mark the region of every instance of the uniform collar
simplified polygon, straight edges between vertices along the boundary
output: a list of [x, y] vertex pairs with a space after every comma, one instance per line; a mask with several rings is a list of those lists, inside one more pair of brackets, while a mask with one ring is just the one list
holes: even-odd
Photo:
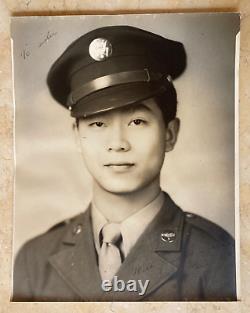
[[[177, 207], [167, 194], [164, 194], [164, 204], [158, 214], [147, 227], [127, 256], [121, 266], [117, 274], [120, 279], [127, 281], [131, 279], [144, 281], [149, 279], [150, 283], [144, 297], [151, 293], [166, 281], [172, 277], [178, 270], [181, 262], [181, 248], [183, 232], [184, 218], [184, 214], [181, 209]], [[66, 284], [78, 294], [82, 300], [89, 301], [95, 301], [98, 299], [104, 301], [134, 301], [144, 299], [136, 293], [104, 293], [101, 289], [101, 279], [98, 268], [94, 245], [93, 234], [91, 227], [90, 209], [85, 213], [80, 215], [73, 219], [66, 228], [66, 232], [62, 242], [62, 247], [53, 255], [49, 259], [50, 263], [60, 276], [64, 279]], [[162, 240], [162, 234], [175, 232], [174, 241]]]
[[[143, 234], [136, 243], [122, 264], [117, 274], [118, 278], [125, 281], [132, 280], [150, 281], [149, 285], [146, 292], [143, 297], [139, 296], [138, 293], [125, 292], [123, 293], [115, 293], [111, 295], [106, 295], [105, 300], [114, 301], [134, 301], [141, 300], [167, 281], [177, 272], [181, 265], [183, 229], [185, 217], [183, 211], [179, 208], [175, 204], [167, 194], [165, 194], [165, 200], [162, 208], [157, 215], [145, 230]], [[171, 240], [168, 240], [166, 234], [174, 234], [174, 238], [170, 236]]]
[[[89, 206], [86, 211], [74, 217], [66, 222], [66, 231], [64, 236], [62, 239], [62, 243], [66, 245], [76, 245], [79, 240], [81, 236], [82, 238], [82, 233], [86, 231], [86, 221], [90, 219]], [[88, 231], [90, 231], [89, 228]]]
[[[172, 200], [169, 195], [162, 191], [164, 203], [160, 210], [157, 210], [156, 215], [145, 229], [145, 233], [153, 232], [154, 234], [153, 238], [155, 238], [154, 243], [157, 247], [156, 250], [161, 251], [178, 251], [180, 248], [182, 235], [182, 231], [184, 219], [184, 215], [182, 211]], [[85, 213], [80, 214], [70, 221], [69, 226], [65, 235], [63, 239], [63, 243], [70, 245], [74, 245], [77, 241], [82, 230], [85, 225], [84, 221], [89, 219], [91, 222], [90, 211], [90, 205]], [[170, 240], [163, 240], [162, 237], [168, 238], [166, 236], [172, 232], [175, 236], [172, 241]], [[98, 229], [100, 230], [103, 225], [100, 222]], [[107, 222], [105, 218], [101, 214], [103, 221]], [[160, 204], [161, 195], [158, 199]], [[94, 232], [92, 229], [93, 234], [94, 236]]]
[[[126, 257], [138, 239], [142, 234], [146, 228], [158, 213], [160, 210], [164, 202], [164, 194], [161, 190], [156, 198], [147, 205], [135, 213], [130, 216], [122, 222], [120, 223], [121, 229], [120, 227], [123, 240], [122, 244], [121, 249]], [[94, 203], [92, 203], [91, 207], [92, 223], [95, 245], [98, 254], [100, 250], [100, 232], [103, 227], [108, 221], [103, 215]]]

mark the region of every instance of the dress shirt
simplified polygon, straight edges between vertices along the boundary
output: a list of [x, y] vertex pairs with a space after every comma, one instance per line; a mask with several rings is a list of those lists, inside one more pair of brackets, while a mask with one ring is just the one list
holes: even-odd
[[[130, 216], [120, 223], [121, 228], [122, 242], [120, 248], [125, 258], [128, 254], [146, 228], [154, 218], [160, 210], [164, 202], [164, 195], [162, 191], [161, 191], [154, 200], [144, 207]], [[111, 222], [106, 219], [96, 205], [92, 202], [91, 206], [92, 224], [95, 246], [97, 252], [99, 256], [101, 246], [100, 239], [100, 232], [103, 227], [106, 223]]]

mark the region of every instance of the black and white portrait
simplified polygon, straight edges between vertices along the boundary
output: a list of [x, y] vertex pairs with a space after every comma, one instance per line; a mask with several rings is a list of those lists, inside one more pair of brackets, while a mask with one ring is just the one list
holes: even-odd
[[236, 156], [237, 158], [237, 42], [239, 38], [239, 14], [204, 14], [145, 14], [89, 16], [21, 17], [12, 18], [12, 42], [15, 108], [15, 148], [16, 156], [13, 270], [13, 301], [237, 301], [236, 256], [238, 221]]

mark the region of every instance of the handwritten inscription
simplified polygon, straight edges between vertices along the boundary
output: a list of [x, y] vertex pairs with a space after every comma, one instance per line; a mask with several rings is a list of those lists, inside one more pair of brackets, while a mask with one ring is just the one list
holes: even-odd
[[48, 43], [49, 40], [53, 37], [57, 35], [57, 32], [51, 32], [49, 30], [43, 39], [39, 44], [38, 46], [39, 48], [43, 46], [44, 44]]
[[26, 47], [24, 48], [23, 48], [21, 52], [21, 56], [24, 60], [28, 58], [29, 57], [31, 53], [29, 49]]
[[[40, 48], [55, 36], [57, 35], [57, 32], [53, 32], [49, 30], [43, 37], [42, 39], [37, 46], [39, 48]], [[27, 46], [29, 45], [27, 44], [26, 43], [24, 47], [21, 51], [20, 55], [25, 61], [30, 55], [31, 57], [31, 48]]]
[[143, 264], [139, 265], [134, 268], [133, 273], [135, 275], [139, 275], [148, 271], [152, 269], [153, 268], [153, 264], [151, 263], [149, 264]]

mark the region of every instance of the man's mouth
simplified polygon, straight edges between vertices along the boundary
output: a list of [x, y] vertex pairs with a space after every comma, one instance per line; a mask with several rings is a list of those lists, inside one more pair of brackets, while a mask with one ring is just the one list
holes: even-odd
[[105, 167], [110, 169], [114, 171], [115, 172], [120, 172], [118, 173], [125, 172], [128, 170], [129, 170], [135, 166], [135, 164], [133, 163], [129, 163], [123, 162], [125, 163], [109, 163], [104, 165]]
[[104, 164], [105, 167], [130, 167], [136, 165], [133, 163], [107, 163], [109, 164]]

